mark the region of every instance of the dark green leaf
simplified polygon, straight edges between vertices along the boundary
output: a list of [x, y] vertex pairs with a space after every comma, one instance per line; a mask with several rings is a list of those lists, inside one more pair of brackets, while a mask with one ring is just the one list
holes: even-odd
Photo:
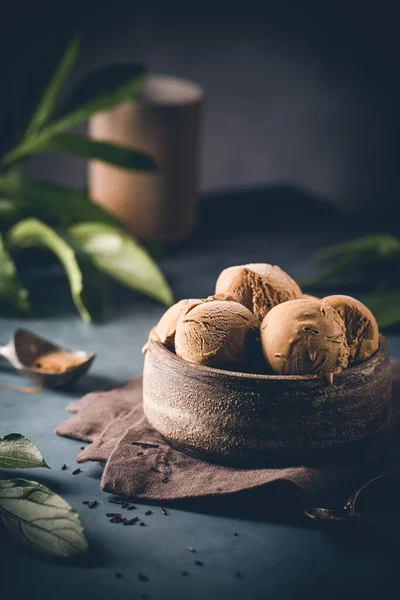
[[24, 436], [17, 433], [12, 433], [0, 438], [0, 467], [8, 469], [18, 469], [42, 467], [49, 468], [36, 445]]
[[173, 302], [172, 292], [164, 276], [149, 254], [138, 242], [118, 228], [101, 223], [88, 222], [76, 225], [67, 232], [74, 242], [85, 252], [89, 254], [97, 266], [115, 279], [127, 286], [135, 289], [162, 302], [168, 306]]
[[400, 254], [400, 239], [390, 234], [368, 234], [345, 243], [323, 249], [315, 255], [318, 260], [327, 263], [313, 279], [302, 283], [305, 285], [319, 284], [331, 280], [336, 277], [341, 276], [365, 274], [371, 268], [378, 263], [388, 262]]
[[0, 235], [0, 312], [4, 314], [27, 314], [30, 309], [27, 291], [18, 277], [15, 264], [11, 257], [4, 246], [1, 234]]
[[124, 102], [132, 100], [140, 94], [148, 72], [142, 65], [134, 64], [120, 64], [107, 66], [89, 74], [79, 82], [58, 108], [55, 115], [54, 126], [62, 127], [58, 132], [66, 130], [88, 119], [95, 113], [108, 110]]
[[71, 155], [86, 159], [96, 159], [123, 168], [135, 171], [153, 172], [158, 169], [153, 159], [146, 153], [129, 147], [103, 141], [98, 141], [82, 135], [67, 133], [63, 133], [50, 138], [43, 149]]
[[79, 516], [66, 501], [46, 487], [36, 482], [22, 479], [0, 481], [0, 512], [2, 520], [11, 534], [18, 542], [23, 544], [32, 550], [56, 557], [72, 557], [86, 552], [88, 545]]
[[3, 231], [11, 225], [24, 215], [24, 211], [26, 208], [26, 202], [16, 200], [4, 197], [0, 197], [0, 231]]
[[23, 157], [43, 149], [51, 137], [64, 132], [89, 119], [93, 114], [110, 109], [134, 98], [141, 92], [147, 73], [141, 65], [116, 65], [104, 68], [89, 75], [80, 82], [65, 99], [55, 113], [52, 122], [43, 127], [36, 135], [31, 135], [26, 138], [14, 149], [2, 159], [1, 164], [6, 166]]
[[317, 253], [316, 256], [319, 260], [327, 260], [344, 256], [354, 255], [358, 256], [366, 252], [383, 257], [388, 257], [400, 252], [400, 239], [390, 234], [379, 233], [368, 234], [342, 244], [326, 248]]
[[69, 74], [75, 65], [79, 50], [79, 38], [76, 36], [70, 41], [60, 62], [55, 71], [38, 105], [30, 123], [25, 137], [37, 132], [44, 125], [48, 122], [53, 113], [58, 95]]
[[35, 217], [55, 226], [67, 226], [79, 222], [90, 220], [100, 221], [112, 224], [118, 224], [118, 220], [99, 205], [93, 202], [85, 192], [66, 187], [55, 183], [40, 180], [23, 178], [12, 178], [0, 175], [0, 192], [11, 198], [27, 205], [25, 215], [31, 217]]
[[381, 328], [388, 327], [400, 323], [400, 288], [391, 289], [387, 287], [381, 286], [363, 300], [365, 303], [375, 316]]
[[8, 243], [11, 248], [45, 247], [55, 254], [63, 265], [68, 277], [73, 301], [83, 319], [88, 322], [101, 320], [104, 318], [105, 298], [104, 282], [101, 274], [86, 254], [76, 249], [58, 233], [44, 223], [36, 219], [27, 219], [20, 222], [10, 230], [8, 237]]

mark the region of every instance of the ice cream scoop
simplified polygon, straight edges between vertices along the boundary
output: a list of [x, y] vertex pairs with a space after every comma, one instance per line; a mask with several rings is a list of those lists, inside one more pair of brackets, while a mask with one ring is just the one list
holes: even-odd
[[325, 375], [332, 384], [334, 374], [347, 367], [349, 351], [346, 339], [344, 322], [334, 308], [316, 301], [304, 299], [297, 299], [275, 306], [265, 317], [261, 326], [261, 340], [264, 357], [274, 372], [279, 374], [292, 375], [314, 374]]
[[[202, 299], [182, 299], [167, 310], [162, 316], [156, 325], [151, 330], [148, 338], [160, 342], [170, 348], [174, 348], [174, 342], [177, 324], [180, 317], [193, 307], [200, 303]], [[148, 341], [142, 348], [142, 352], [146, 353], [148, 345]]]
[[[221, 294], [210, 296], [204, 299], [184, 299], [171, 306], [162, 316], [154, 328], [152, 328], [149, 334], [149, 338], [162, 343], [171, 349], [174, 349], [174, 342], [177, 324], [178, 320], [192, 308], [201, 303], [208, 302], [215, 300], [236, 300], [232, 295], [221, 293]], [[142, 347], [142, 351], [145, 355], [148, 346], [148, 342]]]
[[225, 293], [234, 295], [240, 303], [253, 312], [258, 319], [262, 320], [268, 312], [276, 305], [286, 301], [301, 297], [302, 293], [300, 287], [290, 276], [277, 266], [259, 263], [237, 266], [232, 266], [222, 271], [218, 278], [216, 285], [216, 294]]
[[176, 354], [187, 361], [199, 364], [221, 367], [230, 367], [247, 361], [253, 356], [259, 343], [259, 321], [248, 309], [238, 302], [226, 300], [215, 300], [202, 303], [191, 309], [178, 321], [175, 338], [175, 344]]
[[344, 295], [332, 295], [322, 299], [322, 305], [328, 305], [334, 308], [342, 318], [344, 322], [346, 330], [346, 337], [350, 352], [349, 365], [366, 360], [372, 356], [377, 351], [379, 344], [379, 334], [378, 325], [374, 316], [370, 310], [362, 303], [358, 300], [352, 297]]

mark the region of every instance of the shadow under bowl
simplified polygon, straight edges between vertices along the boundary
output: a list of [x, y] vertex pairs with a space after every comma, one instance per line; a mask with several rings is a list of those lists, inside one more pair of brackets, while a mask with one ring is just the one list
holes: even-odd
[[334, 384], [330, 386], [324, 378], [312, 375], [298, 376], [262, 375], [228, 371], [190, 363], [180, 358], [158, 342], [151, 341], [145, 357], [143, 388], [144, 412], [151, 425], [156, 428], [174, 447], [206, 460], [237, 466], [253, 466], [326, 461], [343, 457], [348, 460], [350, 451], [360, 452], [383, 437], [388, 429], [391, 412], [391, 370], [387, 342], [381, 335], [379, 348], [371, 358], [334, 376]]

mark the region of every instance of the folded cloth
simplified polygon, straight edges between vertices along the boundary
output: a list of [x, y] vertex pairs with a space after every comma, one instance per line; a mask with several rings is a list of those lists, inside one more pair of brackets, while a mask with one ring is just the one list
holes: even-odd
[[106, 463], [100, 485], [104, 491], [127, 497], [153, 501], [163, 501], [230, 494], [257, 488], [263, 488], [277, 482], [289, 482], [302, 491], [305, 503], [309, 505], [323, 505], [335, 498], [342, 501], [349, 496], [360, 482], [386, 468], [396, 458], [393, 448], [396, 438], [395, 433], [400, 416], [400, 360], [392, 361], [393, 389], [393, 408], [390, 427], [383, 443], [346, 462], [314, 466], [297, 466], [281, 468], [237, 468], [209, 463], [174, 449], [146, 420], [142, 405], [142, 377], [138, 376], [120, 387], [106, 392], [91, 393], [66, 407], [74, 415], [56, 429], [56, 434], [81, 440], [94, 442], [78, 455], [77, 462], [96, 461]]

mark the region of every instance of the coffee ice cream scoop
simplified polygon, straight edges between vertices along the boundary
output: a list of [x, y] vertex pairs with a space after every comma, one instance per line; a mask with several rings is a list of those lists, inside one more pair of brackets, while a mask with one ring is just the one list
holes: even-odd
[[230, 367], [246, 361], [252, 356], [259, 342], [259, 321], [248, 309], [238, 302], [216, 300], [203, 303], [189, 310], [178, 322], [175, 338], [175, 347], [177, 355], [188, 361], [199, 364], [220, 367]]
[[266, 360], [275, 373], [289, 375], [317, 374], [327, 376], [331, 384], [333, 380], [333, 374], [339, 372], [347, 366], [349, 354], [346, 338], [344, 322], [333, 307], [313, 300], [297, 299], [276, 306], [266, 315], [261, 326], [261, 340], [263, 353]]
[[[171, 349], [174, 349], [174, 343], [177, 324], [179, 319], [191, 309], [201, 303], [208, 302], [215, 300], [237, 300], [231, 295], [223, 293], [202, 299], [183, 299], [172, 306], [164, 313], [154, 328], [152, 328], [149, 334], [149, 340], [151, 339], [160, 342]], [[142, 351], [145, 355], [148, 347], [148, 342], [142, 347]]]
[[379, 344], [379, 334], [378, 325], [374, 316], [370, 310], [362, 303], [358, 300], [352, 297], [344, 295], [332, 295], [322, 299], [322, 305], [328, 305], [334, 308], [342, 318], [345, 324], [347, 341], [350, 353], [349, 362], [349, 366], [368, 359], [377, 351]]
[[218, 278], [216, 285], [216, 294], [223, 293], [231, 294], [237, 297], [237, 300], [247, 308], [260, 320], [276, 305], [286, 301], [301, 297], [302, 293], [299, 286], [290, 276], [277, 266], [259, 263], [237, 266], [232, 266], [222, 271]]
[[[149, 334], [149, 339], [151, 339], [160, 342], [173, 350], [177, 323], [181, 316], [185, 314], [189, 310], [201, 302], [201, 299], [182, 299], [167, 310], [162, 316], [156, 325], [151, 330]], [[142, 348], [142, 352], [146, 353], [148, 345], [148, 341]]]

